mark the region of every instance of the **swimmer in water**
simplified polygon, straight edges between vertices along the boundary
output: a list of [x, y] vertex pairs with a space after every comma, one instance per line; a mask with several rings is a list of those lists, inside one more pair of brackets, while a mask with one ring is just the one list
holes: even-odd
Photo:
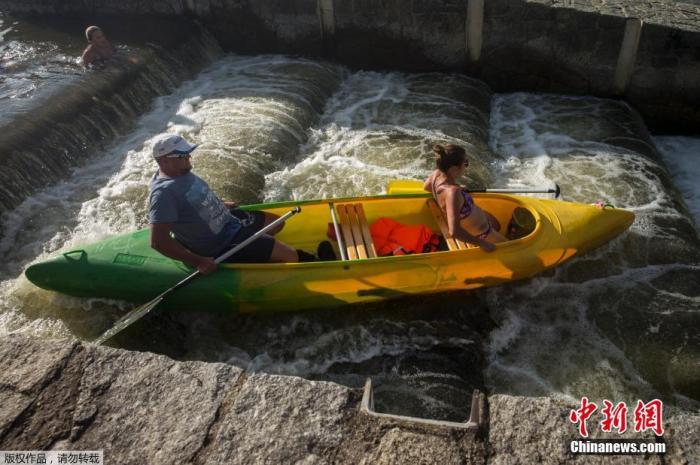
[[114, 55], [115, 50], [111, 43], [107, 39], [102, 30], [97, 26], [88, 26], [85, 32], [86, 37], [89, 44], [82, 54], [82, 63], [83, 67], [87, 68], [94, 65], [103, 63], [109, 59]]

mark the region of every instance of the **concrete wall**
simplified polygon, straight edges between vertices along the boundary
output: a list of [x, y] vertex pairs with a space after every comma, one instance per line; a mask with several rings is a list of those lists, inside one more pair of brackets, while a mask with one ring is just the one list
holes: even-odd
[[593, 439], [663, 441], [667, 446], [667, 455], [571, 455], [567, 445], [579, 435], [567, 415], [574, 406], [547, 398], [491, 395], [481, 418], [482, 429], [475, 431], [384, 416], [369, 415], [360, 410], [360, 392], [337, 384], [262, 373], [250, 373], [222, 363], [178, 362], [159, 355], [126, 351], [65, 340], [38, 340], [15, 334], [0, 338], [0, 450], [104, 450], [104, 463], [135, 464], [356, 464], [367, 465], [412, 464], [475, 464], [518, 465], [522, 464], [651, 465], [694, 463], [699, 454], [700, 414], [663, 412], [664, 438], [656, 439], [650, 431], [635, 433], [631, 426], [625, 434], [601, 432], [588, 421]]
[[536, 91], [624, 98], [639, 109], [653, 130], [696, 134], [700, 120], [700, 7], [671, 0], [640, 2], [633, 0], [439, 0], [156, 0], [152, 1], [70, 0], [0, 0], [0, 10], [20, 14], [49, 14], [70, 15], [114, 14], [188, 15], [204, 23], [227, 50], [245, 53], [298, 53], [331, 58], [355, 68], [400, 69], [410, 71], [464, 71], [483, 80], [497, 92]]

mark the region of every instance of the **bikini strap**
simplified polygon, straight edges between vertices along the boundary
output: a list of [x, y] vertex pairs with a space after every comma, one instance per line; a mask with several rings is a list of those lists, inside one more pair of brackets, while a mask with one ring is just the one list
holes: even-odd
[[436, 189], [435, 185], [437, 177], [436, 175], [433, 179], [432, 184], [432, 190], [433, 196], [436, 202], [438, 201], [438, 195], [445, 187], [445, 182], [438, 186], [438, 189]]

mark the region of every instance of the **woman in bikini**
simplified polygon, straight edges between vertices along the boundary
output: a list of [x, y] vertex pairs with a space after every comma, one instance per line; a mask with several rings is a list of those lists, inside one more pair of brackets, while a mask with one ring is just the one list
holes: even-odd
[[499, 232], [500, 226], [497, 220], [474, 203], [472, 196], [462, 187], [457, 184], [456, 180], [463, 175], [469, 162], [464, 148], [456, 145], [434, 145], [433, 150], [436, 156], [437, 169], [428, 177], [424, 184], [424, 190], [432, 193], [433, 197], [445, 214], [447, 221], [449, 232], [454, 238], [480, 246], [485, 252], [491, 252], [495, 248], [494, 243], [503, 242], [508, 240]]

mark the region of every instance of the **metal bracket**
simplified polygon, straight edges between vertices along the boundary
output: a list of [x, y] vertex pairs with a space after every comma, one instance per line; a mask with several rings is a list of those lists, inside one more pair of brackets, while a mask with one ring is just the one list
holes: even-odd
[[367, 378], [364, 387], [363, 396], [360, 407], [361, 412], [371, 416], [409, 422], [417, 423], [434, 426], [453, 428], [475, 432], [479, 430], [483, 422], [484, 417], [482, 413], [482, 393], [476, 388], [473, 393], [469, 421], [462, 423], [421, 418], [381, 413], [376, 412], [374, 409], [373, 391], [371, 378]]

